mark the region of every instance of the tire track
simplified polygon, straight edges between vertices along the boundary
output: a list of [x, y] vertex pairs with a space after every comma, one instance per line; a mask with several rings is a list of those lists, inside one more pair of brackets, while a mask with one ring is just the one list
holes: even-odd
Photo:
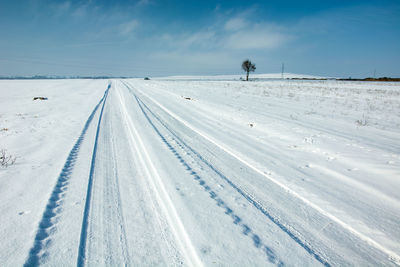
[[101, 110], [98, 122], [96, 133], [95, 140], [92, 157], [87, 189], [85, 206], [84, 211], [81, 230], [79, 248], [78, 252], [77, 265], [78, 267], [84, 266], [86, 257], [87, 234], [88, 226], [88, 219], [90, 210], [92, 190], [94, 170], [95, 168], [96, 154], [101, 122], [106, 101], [111, 84], [110, 84], [107, 89], [104, 96]]
[[[131, 91], [137, 100], [139, 104], [141, 103], [152, 116], [168, 130], [174, 138], [186, 148], [199, 159], [215, 173], [232, 187], [258, 210], [276, 225], [298, 244], [302, 247], [312, 256], [318, 261], [325, 266], [331, 266], [328, 261], [311, 247], [306, 241], [301, 238], [297, 236], [297, 234], [289, 229], [289, 227], [285, 226], [279, 219], [274, 216], [264, 207], [252, 196], [234, 183], [227, 177], [218, 170], [210, 163], [191, 147], [185, 143], [182, 139], [177, 136], [174, 131], [169, 128], [159, 117], [150, 110], [144, 102], [143, 102]], [[271, 252], [266, 249], [265, 251], [269, 259], [271, 259]], [[146, 112], [142, 109], [147, 119]], [[197, 173], [195, 173], [195, 178], [197, 178]]]
[[[325, 257], [324, 257], [309, 245], [307, 241], [300, 237], [293, 231], [287, 226], [274, 216], [261, 204], [255, 198], [233, 182], [227, 177], [217, 169], [195, 150], [187, 144], [163, 121], [154, 113], [148, 107], [140, 98], [136, 96], [134, 92], [125, 84], [125, 85], [131, 93], [136, 99], [140, 105], [141, 103], [145, 109], [162, 125], [168, 130], [175, 139], [185, 147], [193, 154], [202, 162], [240, 194], [243, 197], [254, 207], [258, 210], [271, 221], [276, 225], [292, 239], [318, 261], [325, 266], [331, 266]], [[145, 114], [146, 118], [149, 117]], [[143, 109], [141, 110], [145, 113]]]
[[[240, 227], [243, 235], [248, 236], [253, 242], [254, 247], [262, 250], [265, 254], [269, 262], [278, 266], [284, 266], [285, 264], [279, 258], [274, 251], [272, 247], [268, 246], [259, 236], [249, 225], [245, 223], [243, 219], [231, 208], [227, 205], [225, 201], [217, 194], [213, 188], [204, 181], [199, 175], [183, 158], [179, 153], [176, 148], [173, 147], [161, 133], [150, 118], [147, 113], [143, 108], [143, 103], [135, 96], [137, 102], [140, 108], [147, 120], [161, 139], [163, 142], [190, 174], [193, 178], [202, 188], [205, 191], [209, 194], [209, 197], [215, 201], [217, 206], [224, 210], [224, 213], [232, 219], [232, 223]], [[153, 116], [157, 120], [173, 135], [172, 140], [174, 140], [182, 150], [188, 152], [187, 150], [190, 150], [186, 144], [179, 139], [177, 139], [175, 134], [161, 122], [159, 118], [147, 108], [146, 108]], [[186, 153], [189, 155], [192, 157], [191, 153]]]
[[[174, 113], [169, 110], [157, 101], [149, 96], [145, 93], [139, 90], [138, 91], [144, 96], [169, 115], [185, 126], [228, 154], [252, 170], [266, 178], [308, 206], [312, 208], [342, 227], [353, 235], [367, 243], [370, 246], [382, 252], [388, 256], [388, 259], [397, 265], [400, 265], [400, 256], [393, 251], [383, 246], [371, 238], [358, 231], [351, 226], [340, 219], [309, 200], [279, 181], [268, 175], [250, 163], [245, 159], [241, 157], [233, 150], [228, 146], [222, 142], [218, 141], [204, 133]], [[238, 186], [233, 183], [228, 178], [227, 182], [241, 194], [255, 207], [259, 210], [284, 231], [294, 240], [319, 261], [325, 265], [329, 263], [325, 260], [313, 249], [298, 237], [278, 220], [269, 214], [267, 210], [250, 195], [248, 194]], [[125, 84], [126, 87], [132, 92], [130, 87]], [[209, 166], [213, 168], [212, 165]]]
[[[110, 141], [110, 148], [111, 150], [110, 155], [112, 155], [112, 164], [113, 180], [106, 174], [104, 178], [105, 184], [104, 199], [109, 201], [106, 203], [102, 203], [103, 207], [104, 213], [107, 214], [106, 218], [116, 218], [117, 222], [117, 227], [119, 230], [119, 235], [118, 239], [121, 250], [121, 255], [123, 259], [124, 266], [128, 265], [130, 257], [125, 225], [124, 215], [123, 214], [118, 171], [118, 164], [117, 160], [114, 140], [113, 127], [111, 124], [109, 128], [110, 135], [103, 138]], [[115, 247], [109, 246], [112, 244], [112, 240], [114, 240], [113, 235], [114, 231], [106, 231], [107, 243], [108, 251], [118, 251]], [[120, 264], [113, 261], [112, 257], [106, 257], [106, 264], [109, 266], [114, 266]], [[111, 226], [109, 221], [107, 226]], [[113, 208], [108, 207], [107, 203]]]
[[157, 199], [156, 199], [164, 214], [167, 220], [172, 232], [183, 255], [186, 260], [188, 265], [193, 266], [202, 266], [202, 264], [177, 212], [165, 188], [161, 178], [157, 170], [153, 164], [140, 136], [129, 115], [119, 90], [117, 92], [120, 101], [123, 118], [126, 122], [129, 135], [133, 145], [146, 174]]
[[109, 84], [102, 98], [95, 107], [89, 116], [76, 142], [70, 152], [58, 178], [55, 186], [48, 201], [37, 231], [32, 248], [30, 249], [28, 258], [24, 265], [25, 267], [38, 266], [42, 260], [44, 260], [49, 256], [47, 252], [47, 247], [51, 245], [51, 238], [52, 234], [55, 230], [55, 227], [58, 221], [58, 217], [62, 211], [63, 200], [68, 189], [69, 180], [71, 177], [75, 164], [77, 160], [80, 148], [89, 127], [99, 107], [105, 101], [108, 91], [112, 84]]

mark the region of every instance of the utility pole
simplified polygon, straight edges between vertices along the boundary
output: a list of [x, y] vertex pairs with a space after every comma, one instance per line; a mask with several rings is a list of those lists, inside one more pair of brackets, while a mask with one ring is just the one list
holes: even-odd
[[284, 79], [284, 63], [282, 63], [282, 67], [281, 78]]

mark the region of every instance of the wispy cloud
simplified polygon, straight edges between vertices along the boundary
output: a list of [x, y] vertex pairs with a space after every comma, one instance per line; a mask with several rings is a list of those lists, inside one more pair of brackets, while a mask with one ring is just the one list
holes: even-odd
[[180, 34], [170, 34], [166, 33], [161, 36], [161, 40], [171, 48], [182, 49], [202, 48], [206, 48], [211, 46], [215, 44], [215, 40], [217, 37], [215, 31], [199, 31], [195, 32]]
[[222, 46], [233, 49], [271, 49], [276, 48], [288, 42], [292, 37], [284, 32], [284, 30], [279, 27], [270, 26], [270, 25], [264, 23], [262, 24], [256, 24], [245, 27], [240, 28], [240, 30], [227, 34], [225, 38], [221, 42]]
[[80, 19], [88, 17], [90, 14], [90, 12], [97, 10], [97, 7], [89, 1], [87, 2], [81, 2], [75, 3], [70, 1], [67, 1], [59, 3], [53, 5], [53, 14], [57, 17], [63, 17], [76, 19]]
[[235, 31], [240, 30], [248, 26], [248, 22], [243, 18], [237, 17], [238, 18], [234, 18], [230, 19], [226, 22], [224, 26], [225, 30], [231, 31]]
[[197, 50], [202, 48], [204, 53], [207, 50], [214, 50], [218, 51], [233, 50], [268, 49], [273, 49], [288, 42], [293, 38], [287, 31], [285, 27], [273, 24], [266, 21], [259, 21], [255, 22], [251, 20], [252, 10], [247, 10], [235, 16], [233, 15], [224, 19], [210, 23], [209, 25], [205, 25], [205, 29], [198, 29], [200, 30], [182, 34], [167, 33], [161, 36], [161, 41], [167, 43], [169, 47], [180, 49]]
[[137, 20], [133, 19], [133, 20], [123, 23], [119, 25], [119, 30], [120, 34], [125, 36], [130, 35], [135, 31], [139, 24], [139, 22]]

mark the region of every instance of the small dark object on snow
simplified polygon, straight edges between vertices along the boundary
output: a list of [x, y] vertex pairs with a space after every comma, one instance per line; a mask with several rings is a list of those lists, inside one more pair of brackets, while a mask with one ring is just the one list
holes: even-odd
[[193, 100], [189, 97], [185, 97], [186, 100]]
[[34, 97], [33, 100], [48, 100], [48, 98], [46, 97]]
[[149, 77], [145, 77], [144, 80], [150, 80], [150, 78]]
[[250, 123], [249, 126], [252, 127], [255, 125], [252, 123]]
[[9, 154], [7, 152], [5, 149], [1, 149], [0, 152], [0, 167], [5, 167], [5, 168], [9, 166], [14, 164], [16, 160], [16, 157]]

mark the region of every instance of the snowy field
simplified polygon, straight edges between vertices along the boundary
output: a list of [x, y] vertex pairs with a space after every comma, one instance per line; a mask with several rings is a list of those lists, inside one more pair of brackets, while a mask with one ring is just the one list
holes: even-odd
[[[400, 83], [279, 80], [265, 80], [246, 82], [224, 78], [169, 77], [146, 81], [142, 79], [118, 80], [0, 80], [0, 148], [16, 158], [15, 164], [0, 168], [0, 266], [182, 266], [270, 266], [394, 266], [400, 264]], [[47, 97], [48, 100], [33, 100], [34, 97]]]

